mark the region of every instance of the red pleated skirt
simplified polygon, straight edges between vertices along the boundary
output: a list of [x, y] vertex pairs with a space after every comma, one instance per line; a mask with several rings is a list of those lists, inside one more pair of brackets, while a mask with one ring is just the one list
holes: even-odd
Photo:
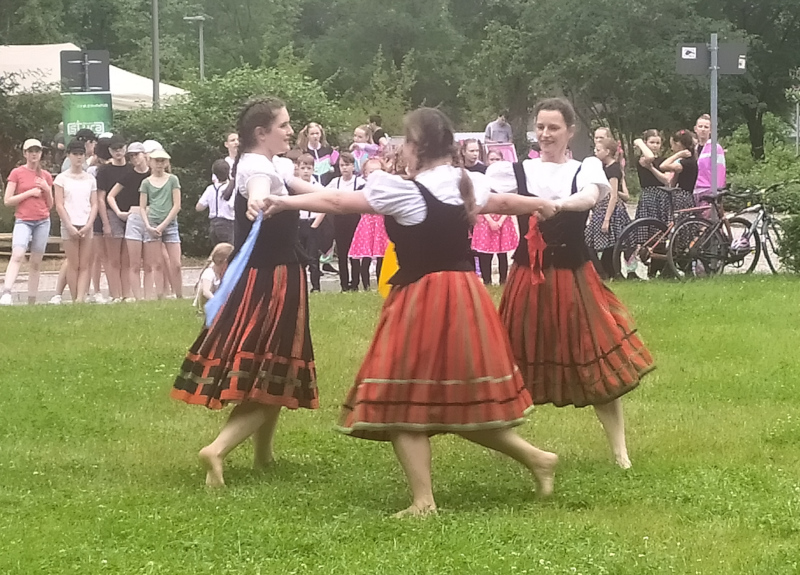
[[392, 432], [404, 431], [424, 432], [430, 434], [505, 428], [523, 423], [525, 414], [532, 408], [531, 399], [513, 359], [508, 338], [488, 293], [476, 275], [471, 272], [436, 272], [425, 276], [415, 283], [393, 289], [385, 302], [373, 341], [343, 406], [337, 428], [348, 435], [375, 440], [390, 440]]
[[219, 409], [229, 402], [253, 401], [270, 405], [280, 405], [291, 409], [302, 408], [316, 409], [319, 405], [313, 349], [309, 329], [306, 277], [304, 270], [298, 263], [268, 268], [250, 268], [246, 270], [210, 328], [204, 329], [189, 350], [171, 392], [172, 397], [190, 404], [200, 404], [212, 409]]
[[652, 356], [640, 339], [626, 308], [600, 278], [590, 262], [575, 270], [551, 268], [544, 270], [545, 282], [532, 285], [530, 268], [515, 264], [511, 268], [500, 306], [500, 316], [507, 330], [515, 358], [535, 405], [551, 403], [557, 406], [571, 405], [579, 407], [606, 403], [636, 388], [642, 377], [654, 368]]

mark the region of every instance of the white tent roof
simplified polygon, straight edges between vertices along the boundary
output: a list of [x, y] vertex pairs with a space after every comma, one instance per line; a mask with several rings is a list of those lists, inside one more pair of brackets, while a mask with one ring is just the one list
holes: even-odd
[[[0, 76], [11, 73], [20, 75], [16, 80], [20, 85], [20, 91], [29, 91], [43, 85], [58, 85], [60, 81], [60, 52], [66, 50], [81, 50], [71, 42], [62, 44], [0, 46]], [[115, 110], [127, 110], [152, 107], [152, 80], [111, 65], [109, 70], [112, 105]], [[160, 82], [159, 87], [160, 97], [165, 101], [171, 96], [187, 93], [184, 90]]]

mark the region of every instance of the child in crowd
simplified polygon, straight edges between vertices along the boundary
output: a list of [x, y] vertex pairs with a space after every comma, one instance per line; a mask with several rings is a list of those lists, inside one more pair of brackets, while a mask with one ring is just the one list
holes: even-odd
[[[349, 253], [356, 229], [360, 220], [360, 214], [336, 214], [333, 218], [335, 240], [339, 263], [340, 286], [342, 291], [357, 291], [360, 275], [360, 259], [349, 258]], [[326, 187], [332, 189], [346, 191], [356, 191], [362, 189], [365, 184], [365, 180], [355, 175], [355, 160], [351, 152], [341, 152], [339, 159], [339, 168], [342, 175], [333, 179]]]
[[378, 145], [372, 143], [372, 132], [368, 124], [357, 126], [353, 133], [353, 142], [350, 149], [355, 159], [355, 173], [359, 175], [364, 174], [364, 166], [367, 161], [377, 156], [380, 148]]
[[[155, 274], [157, 294], [160, 300], [165, 296], [166, 286], [171, 282], [177, 298], [182, 298], [181, 249], [177, 219], [177, 215], [181, 208], [181, 195], [180, 184], [177, 176], [166, 171], [171, 157], [165, 150], [159, 149], [150, 153], [150, 163], [151, 175], [143, 180], [140, 189], [140, 211], [147, 233], [144, 239], [144, 260], [149, 263]], [[162, 244], [166, 249], [169, 261], [165, 262], [162, 251]], [[171, 280], [166, 282], [167, 275], [171, 276]]]
[[508, 272], [508, 252], [513, 251], [517, 248], [519, 238], [513, 218], [506, 215], [490, 214], [481, 214], [476, 217], [472, 235], [472, 249], [476, 252], [479, 263], [481, 277], [485, 285], [492, 285], [492, 261], [495, 255], [498, 261], [499, 275], [499, 285], [505, 285]]
[[11, 293], [22, 263], [25, 259], [26, 251], [30, 248], [28, 287], [28, 304], [36, 304], [40, 275], [40, 265], [47, 246], [50, 228], [50, 217], [49, 213], [54, 201], [52, 191], [53, 180], [51, 175], [41, 168], [42, 145], [40, 141], [35, 139], [27, 139], [22, 146], [25, 163], [10, 172], [4, 195], [4, 205], [15, 208], [15, 219], [12, 241], [12, 254], [5, 274], [3, 292], [0, 298], [0, 305], [12, 305], [13, 301]]
[[201, 273], [200, 277], [196, 286], [195, 298], [193, 304], [198, 309], [198, 314], [202, 314], [206, 303], [212, 298], [219, 286], [228, 264], [228, 260], [233, 250], [233, 245], [226, 242], [222, 242], [217, 244], [213, 249], [208, 259], [208, 264]]
[[85, 159], [85, 148], [83, 142], [74, 140], [67, 145], [67, 154], [70, 161], [70, 168], [55, 178], [55, 205], [61, 220], [61, 237], [64, 242], [67, 268], [67, 282], [73, 302], [84, 302], [89, 288], [93, 247], [92, 243], [94, 222], [97, 216], [98, 206], [96, 177], [83, 170], [83, 163]]
[[208, 186], [198, 201], [195, 208], [199, 213], [209, 208], [209, 236], [214, 244], [221, 243], [233, 243], [234, 226], [233, 195], [227, 202], [223, 197], [229, 185], [229, 178], [230, 166], [226, 160], [221, 159], [214, 162], [212, 166], [212, 179], [215, 183]]
[[622, 189], [623, 173], [620, 163], [616, 160], [618, 152], [618, 145], [616, 141], [610, 138], [595, 139], [595, 155], [603, 164], [603, 169], [610, 186], [610, 192], [604, 198], [600, 199], [593, 209], [591, 219], [585, 231], [585, 237], [587, 245], [592, 251], [600, 254], [600, 261], [603, 274], [608, 278], [615, 278], [613, 254], [616, 243], [625, 227], [631, 223], [625, 203], [630, 197]]
[[[312, 292], [319, 292], [321, 288], [321, 278], [320, 259], [321, 251], [319, 247], [320, 240], [319, 229], [326, 215], [305, 211], [300, 211], [300, 216], [298, 237], [307, 268]], [[315, 164], [314, 157], [308, 153], [302, 153], [295, 162], [297, 177], [304, 181], [319, 185], [314, 176], [314, 168]]]
[[[360, 259], [360, 273], [363, 290], [370, 290], [370, 268], [372, 259], [376, 259], [376, 282], [379, 277], [384, 255], [389, 242], [384, 223], [384, 217], [379, 214], [362, 214], [354, 234], [349, 253], [349, 258]], [[382, 169], [381, 159], [371, 158], [364, 165], [364, 178], [368, 180], [371, 173]]]

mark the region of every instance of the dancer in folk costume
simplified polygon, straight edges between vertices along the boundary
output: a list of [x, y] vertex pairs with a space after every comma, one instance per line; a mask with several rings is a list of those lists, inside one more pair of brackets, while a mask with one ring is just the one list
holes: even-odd
[[[200, 451], [199, 456], [207, 471], [206, 484], [215, 487], [223, 485], [223, 460], [230, 451], [252, 436], [256, 469], [270, 464], [273, 459], [273, 439], [281, 408], [319, 408], [313, 350], [309, 330], [306, 275], [295, 251], [298, 234], [298, 212], [287, 212], [263, 222], [244, 271], [210, 327], [202, 331], [188, 353], [172, 390], [172, 398], [218, 410], [229, 402], [236, 403], [229, 419], [215, 440]], [[239, 116], [237, 127], [241, 143], [231, 178], [235, 181], [236, 255], [253, 225], [245, 216], [249, 204], [262, 203], [265, 196], [287, 194], [278, 170], [290, 177], [294, 171], [290, 161], [275, 157], [288, 151], [293, 132], [285, 105], [280, 100], [269, 98], [251, 101]]]
[[537, 106], [535, 116], [541, 158], [514, 164], [503, 162], [490, 166], [487, 173], [492, 189], [499, 192], [513, 192], [555, 201], [559, 210], [558, 216], [539, 225], [536, 218], [520, 217], [520, 233], [525, 236], [517, 250], [500, 306], [500, 314], [509, 334], [513, 352], [535, 404], [573, 405], [577, 407], [592, 405], [604, 427], [617, 464], [624, 468], [630, 467], [625, 438], [621, 396], [637, 386], [642, 376], [653, 368], [652, 357], [640, 340], [626, 309], [603, 283], [592, 265], [584, 238], [584, 228], [589, 210], [608, 192], [609, 186], [599, 159], [591, 157], [581, 162], [566, 159], [567, 146], [575, 130], [575, 113], [570, 104], [563, 99], [547, 99]]
[[507, 337], [488, 294], [472, 270], [468, 230], [477, 210], [494, 213], [530, 213], [540, 210], [547, 216], [555, 214], [552, 201], [492, 194], [479, 173], [474, 184], [468, 172], [452, 166], [453, 131], [449, 120], [438, 110], [423, 108], [410, 113], [405, 120], [405, 150], [411, 179], [378, 171], [372, 174], [363, 193], [330, 191], [293, 197], [270, 197], [269, 215], [289, 208], [342, 213], [381, 213], [386, 216], [387, 228], [396, 247], [400, 268], [390, 281], [394, 286], [384, 305], [374, 339], [342, 409], [338, 430], [358, 438], [391, 441], [413, 492], [413, 505], [397, 515], [423, 515], [436, 510], [431, 481], [431, 435], [452, 432], [476, 443], [500, 451], [525, 465], [535, 476], [541, 496], [551, 493], [557, 456], [534, 447], [513, 431], [531, 407], [531, 400], [514, 362]]
[[[376, 259], [376, 282], [380, 275], [383, 257], [389, 244], [389, 240], [385, 226], [383, 214], [363, 214], [355, 230], [349, 252], [349, 258], [359, 260], [360, 264], [359, 272], [361, 279], [362, 289], [370, 290], [370, 268], [372, 260]], [[372, 158], [363, 165], [364, 177], [368, 182], [371, 173], [382, 169], [382, 162], [376, 158]]]

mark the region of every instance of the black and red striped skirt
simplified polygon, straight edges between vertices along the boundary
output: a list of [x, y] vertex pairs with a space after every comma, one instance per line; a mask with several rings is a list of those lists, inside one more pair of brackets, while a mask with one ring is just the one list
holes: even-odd
[[422, 432], [430, 434], [505, 428], [520, 424], [532, 406], [531, 399], [513, 359], [508, 338], [487, 291], [473, 272], [446, 271], [429, 274], [410, 285], [394, 288], [385, 302], [373, 341], [343, 406], [337, 428], [348, 435], [375, 440], [390, 440], [393, 432], [405, 431]]
[[313, 349], [309, 329], [306, 276], [300, 264], [288, 264], [270, 268], [247, 268], [210, 328], [204, 329], [189, 350], [171, 392], [172, 398], [218, 410], [229, 402], [252, 401], [270, 405], [280, 405], [291, 409], [302, 408], [316, 409], [319, 405]]
[[606, 403], [636, 388], [642, 377], [654, 368], [652, 356], [641, 340], [626, 308], [602, 281], [590, 262], [575, 270], [550, 268], [544, 270], [544, 283], [532, 284], [530, 268], [516, 264], [512, 266], [500, 306], [500, 316], [507, 330], [514, 355], [535, 405], [551, 403], [557, 406], [571, 405], [579, 407]]

